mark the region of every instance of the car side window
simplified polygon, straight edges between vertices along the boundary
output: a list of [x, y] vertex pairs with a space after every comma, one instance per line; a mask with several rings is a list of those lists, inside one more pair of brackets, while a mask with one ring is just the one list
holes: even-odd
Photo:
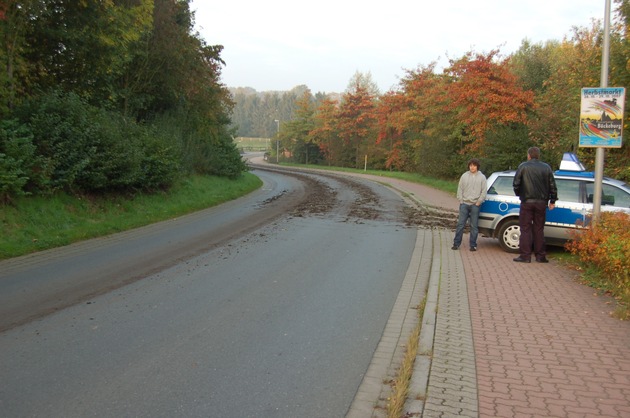
[[488, 190], [487, 194], [498, 195], [505, 195], [514, 196], [513, 185], [513, 176], [499, 176]]
[[[606, 184], [602, 184], [602, 198], [601, 202], [602, 206], [608, 205], [625, 208], [630, 208], [630, 194], [623, 190], [617, 187], [610, 185]], [[593, 202], [594, 183], [589, 182], [586, 186], [588, 199], [589, 204]]]
[[556, 179], [556, 182], [558, 194], [558, 200], [562, 201], [569, 202], [581, 203], [580, 194], [580, 180], [562, 179]]

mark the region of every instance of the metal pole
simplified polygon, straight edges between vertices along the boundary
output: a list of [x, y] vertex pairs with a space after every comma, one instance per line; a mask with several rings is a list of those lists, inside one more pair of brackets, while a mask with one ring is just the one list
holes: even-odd
[[280, 122], [279, 120], [275, 120], [275, 121], [277, 125], [277, 131], [276, 150], [276, 163], [279, 163], [279, 122]]
[[[595, 222], [599, 219], [601, 210], [603, 172], [604, 162], [604, 148], [600, 146], [596, 148], [595, 171], [593, 205], [593, 222]], [[602, 51], [602, 61], [601, 70], [600, 87], [604, 88], [608, 87], [608, 73], [610, 41], [610, 22], [611, 0], [605, 0], [604, 33]]]

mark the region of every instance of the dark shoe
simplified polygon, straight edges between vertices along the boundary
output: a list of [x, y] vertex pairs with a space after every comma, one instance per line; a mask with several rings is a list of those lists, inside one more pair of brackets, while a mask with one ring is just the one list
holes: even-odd
[[529, 263], [532, 261], [530, 259], [526, 259], [519, 256], [519, 257], [513, 259], [514, 262]]
[[547, 258], [543, 257], [544, 258], [540, 258], [536, 259], [536, 262], [541, 263], [549, 263], [549, 260]]
[[453, 250], [457, 250], [460, 248], [458, 246], [454, 245], [453, 245], [451, 249]]
[[477, 251], [477, 248], [475, 247], [471, 247], [470, 250], [472, 252]]

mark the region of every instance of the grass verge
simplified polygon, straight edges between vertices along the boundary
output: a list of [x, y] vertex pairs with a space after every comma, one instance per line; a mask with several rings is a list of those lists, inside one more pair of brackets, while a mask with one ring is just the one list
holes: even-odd
[[126, 230], [165, 220], [217, 205], [244, 195], [260, 187], [262, 183], [259, 178], [250, 173], [246, 173], [238, 179], [230, 180], [222, 177], [196, 176], [186, 178], [167, 192], [129, 196], [114, 195], [106, 196], [73, 196], [62, 193], [47, 197], [25, 197], [18, 199], [11, 205], [0, 206], [0, 223], [2, 230], [0, 237], [0, 259], [5, 259], [43, 250], [70, 244], [75, 242]]

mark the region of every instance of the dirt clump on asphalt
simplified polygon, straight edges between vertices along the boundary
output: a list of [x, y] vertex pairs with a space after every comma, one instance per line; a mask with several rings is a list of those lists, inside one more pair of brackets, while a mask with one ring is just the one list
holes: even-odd
[[[350, 190], [356, 196], [346, 209], [344, 222], [354, 221], [359, 223], [363, 221], [388, 219], [388, 215], [381, 210], [383, 206], [377, 193], [364, 183], [348, 177], [333, 175], [323, 175], [332, 179], [347, 191]], [[446, 209], [423, 205], [419, 202], [406, 200], [407, 204], [402, 207], [401, 212], [396, 217], [398, 221], [409, 227], [425, 228], [429, 229], [440, 228], [454, 230], [457, 222], [457, 213]], [[338, 191], [323, 181], [309, 176], [300, 176], [307, 186], [308, 192], [306, 199], [294, 208], [291, 213], [294, 217], [300, 217], [329, 214], [335, 211], [340, 205]]]
[[414, 207], [408, 205], [404, 210], [406, 225], [429, 229], [440, 228], [455, 230], [456, 227], [458, 214], [454, 211], [450, 211], [438, 208], [418, 204]]
[[302, 217], [310, 215], [324, 214], [332, 211], [337, 204], [337, 191], [324, 183], [308, 176], [304, 176], [300, 178], [307, 184], [307, 188], [309, 192], [305, 200], [295, 207], [291, 213], [294, 217]]

